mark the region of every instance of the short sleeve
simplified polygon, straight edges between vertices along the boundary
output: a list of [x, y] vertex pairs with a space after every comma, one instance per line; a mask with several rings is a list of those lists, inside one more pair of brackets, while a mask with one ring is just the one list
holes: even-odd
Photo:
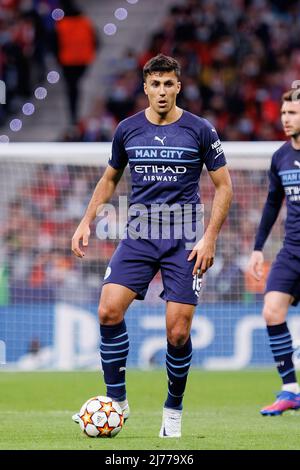
[[115, 169], [120, 169], [125, 168], [128, 162], [128, 158], [127, 153], [125, 149], [123, 137], [123, 132], [121, 126], [119, 125], [116, 130], [113, 140], [112, 145], [112, 152], [111, 157], [108, 162], [110, 166], [114, 168]]
[[215, 129], [209, 122], [205, 120], [205, 125], [202, 132], [202, 141], [201, 143], [202, 151], [204, 154], [204, 163], [208, 171], [214, 171], [223, 166], [226, 165], [226, 160], [222, 146], [221, 142]]

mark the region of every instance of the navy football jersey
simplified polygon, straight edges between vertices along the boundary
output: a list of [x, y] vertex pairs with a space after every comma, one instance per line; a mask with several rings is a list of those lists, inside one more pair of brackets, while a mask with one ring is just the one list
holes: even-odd
[[204, 164], [209, 171], [214, 171], [226, 164], [224, 153], [217, 133], [213, 126], [206, 120], [184, 110], [182, 115], [176, 122], [165, 125], [155, 125], [146, 118], [144, 110], [122, 121], [118, 126], [113, 140], [111, 157], [108, 164], [116, 169], [124, 168], [128, 163], [130, 168], [132, 184], [132, 191], [130, 204], [142, 204], [148, 207], [152, 204], [200, 204], [199, 185], [199, 179]]
[[270, 190], [275, 191], [282, 194], [282, 199], [286, 196], [287, 215], [285, 225], [285, 236], [284, 245], [290, 247], [299, 257], [300, 253], [300, 150], [293, 149], [291, 142], [287, 142], [276, 151], [273, 156], [269, 175], [270, 177]]

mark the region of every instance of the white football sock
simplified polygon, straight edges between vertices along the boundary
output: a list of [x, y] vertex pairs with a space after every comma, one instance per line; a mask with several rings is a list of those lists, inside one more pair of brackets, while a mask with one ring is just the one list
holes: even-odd
[[285, 391], [291, 392], [297, 394], [299, 394], [300, 392], [300, 388], [298, 383], [296, 382], [294, 383], [285, 384], [282, 386], [282, 390]]

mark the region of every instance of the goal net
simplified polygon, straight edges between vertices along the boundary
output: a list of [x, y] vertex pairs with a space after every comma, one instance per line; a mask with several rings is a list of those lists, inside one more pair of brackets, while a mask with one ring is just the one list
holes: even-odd
[[[0, 336], [2, 363], [0, 369], [15, 368], [25, 370], [48, 369], [68, 370], [78, 368], [94, 369], [101, 365], [98, 351], [99, 335], [97, 307], [105, 270], [119, 240], [111, 236], [104, 240], [98, 237], [99, 219], [94, 222], [86, 256], [82, 261], [71, 254], [71, 238], [84, 212], [95, 186], [105, 169], [110, 153], [111, 144], [52, 144], [2, 144], [0, 150]], [[247, 263], [254, 244], [254, 238], [267, 192], [268, 179], [267, 173], [272, 153], [280, 146], [281, 142], [259, 143], [224, 143], [234, 188], [234, 197], [229, 216], [219, 237], [215, 264], [205, 275], [200, 301], [193, 322], [192, 338], [194, 350], [193, 365], [205, 368], [222, 370], [271, 365], [272, 361], [268, 348], [264, 323], [261, 317], [264, 282], [257, 283], [247, 275]], [[164, 366], [165, 340], [165, 303], [158, 297], [163, 287], [159, 273], [151, 283], [145, 301], [134, 301], [126, 314], [126, 318], [131, 345], [128, 366], [146, 368]], [[283, 208], [265, 248], [265, 277], [276, 253], [281, 247], [285, 212]], [[205, 210], [205, 220], [208, 221], [214, 189], [207, 172], [203, 171], [200, 187]], [[118, 211], [120, 199], [131, 191], [129, 173], [126, 169], [111, 202]], [[294, 339], [300, 338], [300, 309], [291, 309], [289, 323]], [[117, 224], [125, 224], [122, 213]]]

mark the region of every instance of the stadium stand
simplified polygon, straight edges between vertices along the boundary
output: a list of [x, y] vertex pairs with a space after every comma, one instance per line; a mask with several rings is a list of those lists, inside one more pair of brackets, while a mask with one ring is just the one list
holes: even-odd
[[132, 50], [127, 50], [124, 56], [124, 64], [111, 82], [106, 103], [107, 108], [118, 121], [144, 107], [145, 103], [141, 86], [141, 68], [150, 57], [160, 52], [176, 57], [183, 66], [183, 91], [178, 104], [198, 115], [202, 115], [214, 123], [223, 140], [279, 140], [283, 138], [279, 117], [279, 103], [281, 94], [292, 85], [292, 77], [299, 76], [300, 68], [300, 37], [299, 14], [300, 2], [294, 1], [285, 3], [277, 1], [218, 1], [200, 2], [192, 0], [186, 2], [181, 6], [173, 6], [159, 28], [151, 37], [147, 49], [136, 56]]
[[51, 12], [58, 4], [58, 0], [34, 0], [31, 2], [25, 2], [21, 0], [1, 0], [0, 5], [0, 79], [6, 83], [7, 90], [6, 101], [6, 106], [0, 106], [0, 123], [2, 126], [7, 118], [17, 112], [24, 101], [32, 96], [35, 85], [44, 81], [46, 74], [46, 68], [45, 57], [50, 51], [50, 45], [49, 41], [54, 25], [54, 21], [51, 17]]
[[[4, 115], [0, 125], [0, 134], [8, 135], [11, 142], [19, 142], [69, 140], [85, 140], [81, 133], [81, 126], [77, 128], [71, 127], [66, 105], [67, 99], [65, 86], [62, 79], [54, 85], [49, 85], [46, 80], [47, 72], [55, 70], [63, 77], [63, 71], [55, 56], [53, 49], [53, 31], [55, 25], [51, 14], [56, 7], [63, 7], [63, 1], [70, 3], [74, 0], [20, 0], [16, 2], [11, 2], [14, 6], [14, 17], [22, 15], [25, 7], [41, 20], [46, 32], [46, 47], [42, 48], [42, 56], [46, 70], [39, 84], [47, 88], [47, 99], [40, 101], [34, 98], [33, 93], [36, 81], [31, 82], [30, 92], [27, 98], [16, 93], [14, 95], [14, 107]], [[100, 45], [96, 60], [84, 76], [82, 83], [82, 93], [79, 105], [79, 115], [87, 118], [93, 112], [95, 100], [105, 98], [111, 80], [121, 65], [125, 63], [124, 48], [133, 47], [135, 52], [143, 50], [149, 36], [162, 20], [173, 0], [161, 0], [154, 11], [149, 2], [140, 2], [136, 4], [127, 4], [128, 14], [126, 21], [117, 21], [113, 14], [120, 5], [120, 0], [112, 0], [107, 2], [76, 0], [74, 4], [87, 14], [97, 28]], [[25, 119], [20, 111], [24, 102], [33, 100], [36, 111], [31, 117]], [[113, 21], [117, 23], [118, 31], [114, 36], [108, 36], [103, 33], [104, 25]], [[23, 126], [18, 132], [11, 132], [9, 128], [9, 121], [14, 118], [23, 119]], [[0, 41], [6, 41], [7, 37], [6, 30], [8, 22], [3, 20], [5, 27], [2, 34], [2, 25], [0, 29]], [[1, 7], [2, 3], [9, 3], [9, 0], [0, 1], [0, 14], [6, 18], [7, 12]], [[107, 139], [107, 132], [105, 128], [100, 134], [102, 140]], [[32, 41], [40, 50], [42, 42], [36, 42], [33, 35]], [[33, 60], [30, 60], [30, 71], [34, 70]], [[5, 79], [3, 75], [0, 60], [0, 78]], [[145, 22], [151, 14], [151, 22]], [[138, 36], [140, 41], [135, 41]]]

